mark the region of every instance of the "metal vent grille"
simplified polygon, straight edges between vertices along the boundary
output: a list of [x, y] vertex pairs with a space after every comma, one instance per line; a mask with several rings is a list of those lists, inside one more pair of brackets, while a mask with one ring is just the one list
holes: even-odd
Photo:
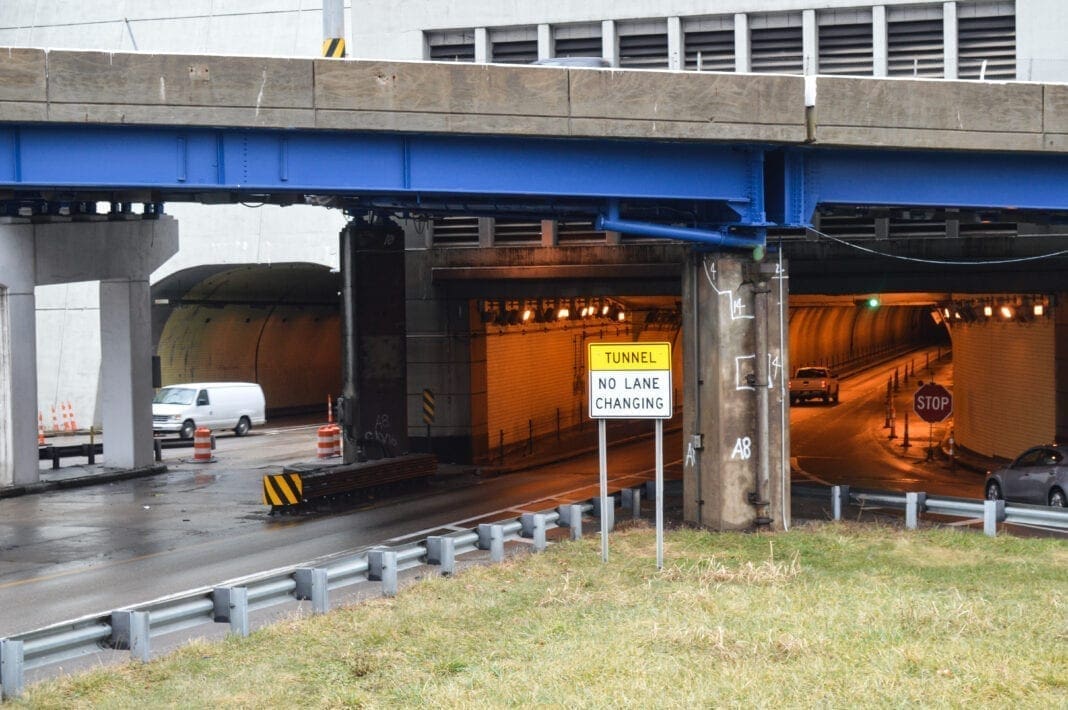
[[585, 24], [557, 26], [553, 28], [554, 57], [602, 57], [602, 49], [601, 28], [599, 24]]
[[630, 26], [624, 25], [619, 27], [619, 63], [621, 67], [645, 69], [668, 69], [668, 42], [666, 22], [642, 22]]
[[590, 241], [599, 241], [603, 242], [605, 239], [605, 232], [596, 230], [592, 221], [559, 221], [557, 235], [559, 243], [587, 242]]
[[800, 74], [803, 70], [803, 46], [802, 27], [797, 26], [750, 28], [751, 69], [753, 72], [768, 73], [789, 73]]
[[943, 20], [935, 19], [888, 21], [888, 76], [942, 77], [944, 72]]
[[534, 221], [519, 219], [497, 218], [494, 222], [494, 244], [500, 245], [523, 244], [538, 244], [541, 240], [541, 220]]
[[819, 47], [818, 74], [837, 75], [868, 76], [873, 75], [873, 31], [871, 22], [854, 24], [828, 24], [819, 26]]
[[958, 49], [959, 55], [958, 74], [961, 79], [979, 79], [984, 60], [986, 64], [983, 79], [1016, 79], [1016, 29], [1015, 16], [1011, 15], [980, 17], [958, 17]]
[[429, 51], [429, 59], [433, 61], [444, 61], [473, 62], [475, 57], [474, 42], [474, 29], [469, 30], [433, 31], [425, 33], [426, 40]]
[[684, 33], [685, 61], [685, 69], [690, 70], [732, 72], [735, 68], [734, 30], [725, 30], [693, 31]]
[[461, 245], [479, 245], [479, 225], [477, 217], [461, 216], [438, 216], [433, 218], [433, 244], [446, 246]]
[[538, 60], [537, 33], [536, 28], [517, 28], [513, 29], [490, 31], [489, 38], [491, 53], [491, 62], [498, 63], [529, 64]]

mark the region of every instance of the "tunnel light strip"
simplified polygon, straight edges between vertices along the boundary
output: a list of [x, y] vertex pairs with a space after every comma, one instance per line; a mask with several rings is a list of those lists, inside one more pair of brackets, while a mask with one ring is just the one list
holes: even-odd
[[952, 266], [991, 265], [1020, 263], [1068, 255], [1068, 249], [1040, 255], [1002, 259], [956, 260], [945, 260], [921, 258], [892, 254], [861, 246], [819, 231], [811, 227], [806, 227], [806, 231], [848, 247], [870, 254], [903, 261], [919, 263]]

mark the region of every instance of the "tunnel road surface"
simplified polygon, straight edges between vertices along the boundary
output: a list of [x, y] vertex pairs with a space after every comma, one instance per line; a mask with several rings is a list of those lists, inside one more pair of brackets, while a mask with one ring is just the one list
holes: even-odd
[[[0, 637], [236, 578], [394, 540], [456, 522], [517, 516], [523, 504], [534, 503], [533, 511], [595, 496], [597, 490], [598, 466], [596, 453], [529, 471], [485, 480], [467, 473], [438, 482], [420, 493], [376, 502], [338, 513], [270, 517], [260, 501], [261, 476], [279, 466], [254, 463], [258, 456], [293, 461], [294, 443], [309, 450], [314, 443], [314, 428], [304, 431], [272, 434], [263, 430], [243, 439], [220, 436], [216, 453], [220, 463], [199, 466], [184, 462], [193, 452], [176, 452], [184, 458], [169, 460], [170, 472], [153, 477], [0, 500]], [[647, 438], [614, 447], [609, 456], [609, 478], [637, 475], [651, 481], [654, 451], [652, 440]], [[680, 463], [667, 454], [668, 477], [681, 477]], [[664, 441], [668, 452], [682, 450], [678, 432]], [[226, 462], [241, 459], [241, 468]]]

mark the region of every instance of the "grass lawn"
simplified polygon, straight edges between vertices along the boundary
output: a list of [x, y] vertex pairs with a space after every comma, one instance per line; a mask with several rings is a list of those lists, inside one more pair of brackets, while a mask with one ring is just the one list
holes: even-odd
[[1068, 708], [1068, 545], [1057, 540], [986, 536], [956, 529], [905, 530], [869, 524], [830, 523], [805, 526], [784, 534], [720, 534], [682, 528], [666, 534], [664, 570], [656, 571], [654, 532], [642, 524], [612, 534], [610, 563], [601, 564], [599, 536], [552, 546], [545, 554], [517, 556], [500, 565], [471, 568], [452, 578], [434, 577], [403, 588], [396, 599], [379, 599], [313, 618], [293, 619], [223, 643], [197, 642], [158, 662], [110, 668], [30, 686], [16, 706], [59, 708], [251, 707], [496, 707], [541, 704], [565, 707], [913, 707]]

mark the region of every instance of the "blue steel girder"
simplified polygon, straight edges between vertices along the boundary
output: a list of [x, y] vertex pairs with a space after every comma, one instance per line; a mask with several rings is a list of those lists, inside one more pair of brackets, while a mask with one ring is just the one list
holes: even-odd
[[816, 206], [823, 204], [870, 206], [949, 207], [1050, 212], [1068, 212], [1068, 156], [1024, 153], [867, 150], [813, 149], [788, 149], [784, 165], [787, 212], [783, 222], [789, 226], [811, 225]]
[[703, 143], [337, 132], [43, 124], [17, 125], [0, 126], [0, 188], [19, 190], [118, 190], [151, 189], [199, 195], [215, 192], [406, 196], [414, 201], [421, 195], [518, 196], [543, 200], [562, 198], [688, 200], [729, 205], [742, 213], [742, 221], [763, 221], [762, 180], [752, 177], [763, 157], [760, 149]]

